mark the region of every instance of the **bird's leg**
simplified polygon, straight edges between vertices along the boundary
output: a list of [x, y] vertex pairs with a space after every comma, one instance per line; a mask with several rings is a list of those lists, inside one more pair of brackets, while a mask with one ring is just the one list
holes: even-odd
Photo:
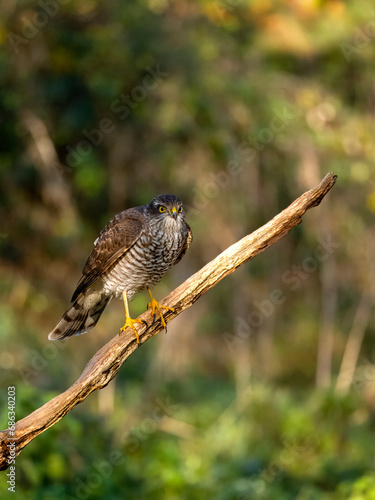
[[162, 309], [167, 311], [171, 311], [174, 312], [174, 309], [169, 307], [164, 306], [160, 304], [154, 299], [152, 295], [149, 287], [147, 287], [151, 300], [151, 301], [148, 305], [151, 309], [152, 317], [153, 315], [153, 320], [155, 320], [156, 310], [157, 310], [160, 316], [162, 325], [166, 330], [166, 324], [162, 313]]
[[125, 307], [126, 321], [123, 327], [122, 327], [120, 331], [122, 332], [128, 327], [130, 327], [133, 331], [135, 335], [137, 342], [138, 345], [139, 343], [139, 336], [137, 331], [134, 325], [136, 323], [142, 323], [146, 325], [147, 328], [147, 324], [144, 320], [136, 319], [132, 319], [130, 316], [127, 297], [126, 291], [123, 291], [122, 294], [124, 305]]

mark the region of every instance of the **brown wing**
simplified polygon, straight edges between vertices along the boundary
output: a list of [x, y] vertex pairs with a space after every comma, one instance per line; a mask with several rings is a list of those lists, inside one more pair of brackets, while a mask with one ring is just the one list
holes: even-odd
[[185, 254], [189, 247], [192, 241], [193, 237], [192, 232], [190, 226], [186, 223], [188, 230], [188, 234], [183, 247], [178, 257], [174, 263], [174, 265], [178, 263], [182, 258]]
[[144, 227], [145, 221], [142, 208], [137, 206], [137, 208], [129, 209], [115, 216], [101, 232], [99, 237], [84, 267], [82, 276], [72, 297], [72, 302], [77, 298], [80, 293], [111, 269], [138, 239]]

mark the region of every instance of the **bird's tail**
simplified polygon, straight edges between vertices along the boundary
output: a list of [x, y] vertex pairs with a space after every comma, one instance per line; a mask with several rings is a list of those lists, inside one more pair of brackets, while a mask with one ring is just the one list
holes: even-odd
[[69, 336], [82, 334], [87, 332], [95, 326], [99, 319], [104, 309], [110, 300], [110, 296], [94, 293], [90, 293], [87, 292], [79, 294], [77, 298], [73, 301], [71, 305], [64, 314], [54, 329], [49, 333], [48, 338], [50, 340], [61, 340]]

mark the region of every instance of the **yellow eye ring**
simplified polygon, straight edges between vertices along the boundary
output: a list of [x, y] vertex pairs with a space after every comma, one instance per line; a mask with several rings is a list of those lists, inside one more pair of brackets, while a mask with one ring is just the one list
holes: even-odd
[[178, 211], [180, 214], [183, 210], [183, 207], [181, 207], [183, 206], [179, 207]]
[[163, 206], [159, 206], [159, 212], [162, 213], [166, 211], [166, 208]]

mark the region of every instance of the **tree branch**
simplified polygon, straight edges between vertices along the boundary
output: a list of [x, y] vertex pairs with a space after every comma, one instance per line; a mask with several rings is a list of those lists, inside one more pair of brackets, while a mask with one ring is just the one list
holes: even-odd
[[[228, 248], [168, 295], [162, 302], [166, 306], [174, 308], [174, 312], [167, 312], [164, 317], [167, 323], [190, 306], [206, 292], [226, 276], [232, 273], [241, 265], [265, 250], [301, 222], [301, 218], [307, 210], [318, 205], [335, 183], [337, 176], [329, 172], [317, 187], [306, 192], [265, 225]], [[106, 386], [115, 376], [121, 366], [137, 347], [133, 332], [128, 328], [124, 333], [118, 334], [99, 350], [88, 363], [80, 377], [71, 387], [16, 423], [13, 436], [9, 430], [0, 431], [0, 470], [6, 469], [10, 464], [13, 453], [17, 456], [28, 443], [41, 433], [56, 423], [92, 392]], [[152, 322], [150, 310], [139, 316], [151, 326], [139, 328], [140, 342], [143, 343], [163, 329], [160, 321]], [[14, 447], [8, 446], [14, 442]]]

